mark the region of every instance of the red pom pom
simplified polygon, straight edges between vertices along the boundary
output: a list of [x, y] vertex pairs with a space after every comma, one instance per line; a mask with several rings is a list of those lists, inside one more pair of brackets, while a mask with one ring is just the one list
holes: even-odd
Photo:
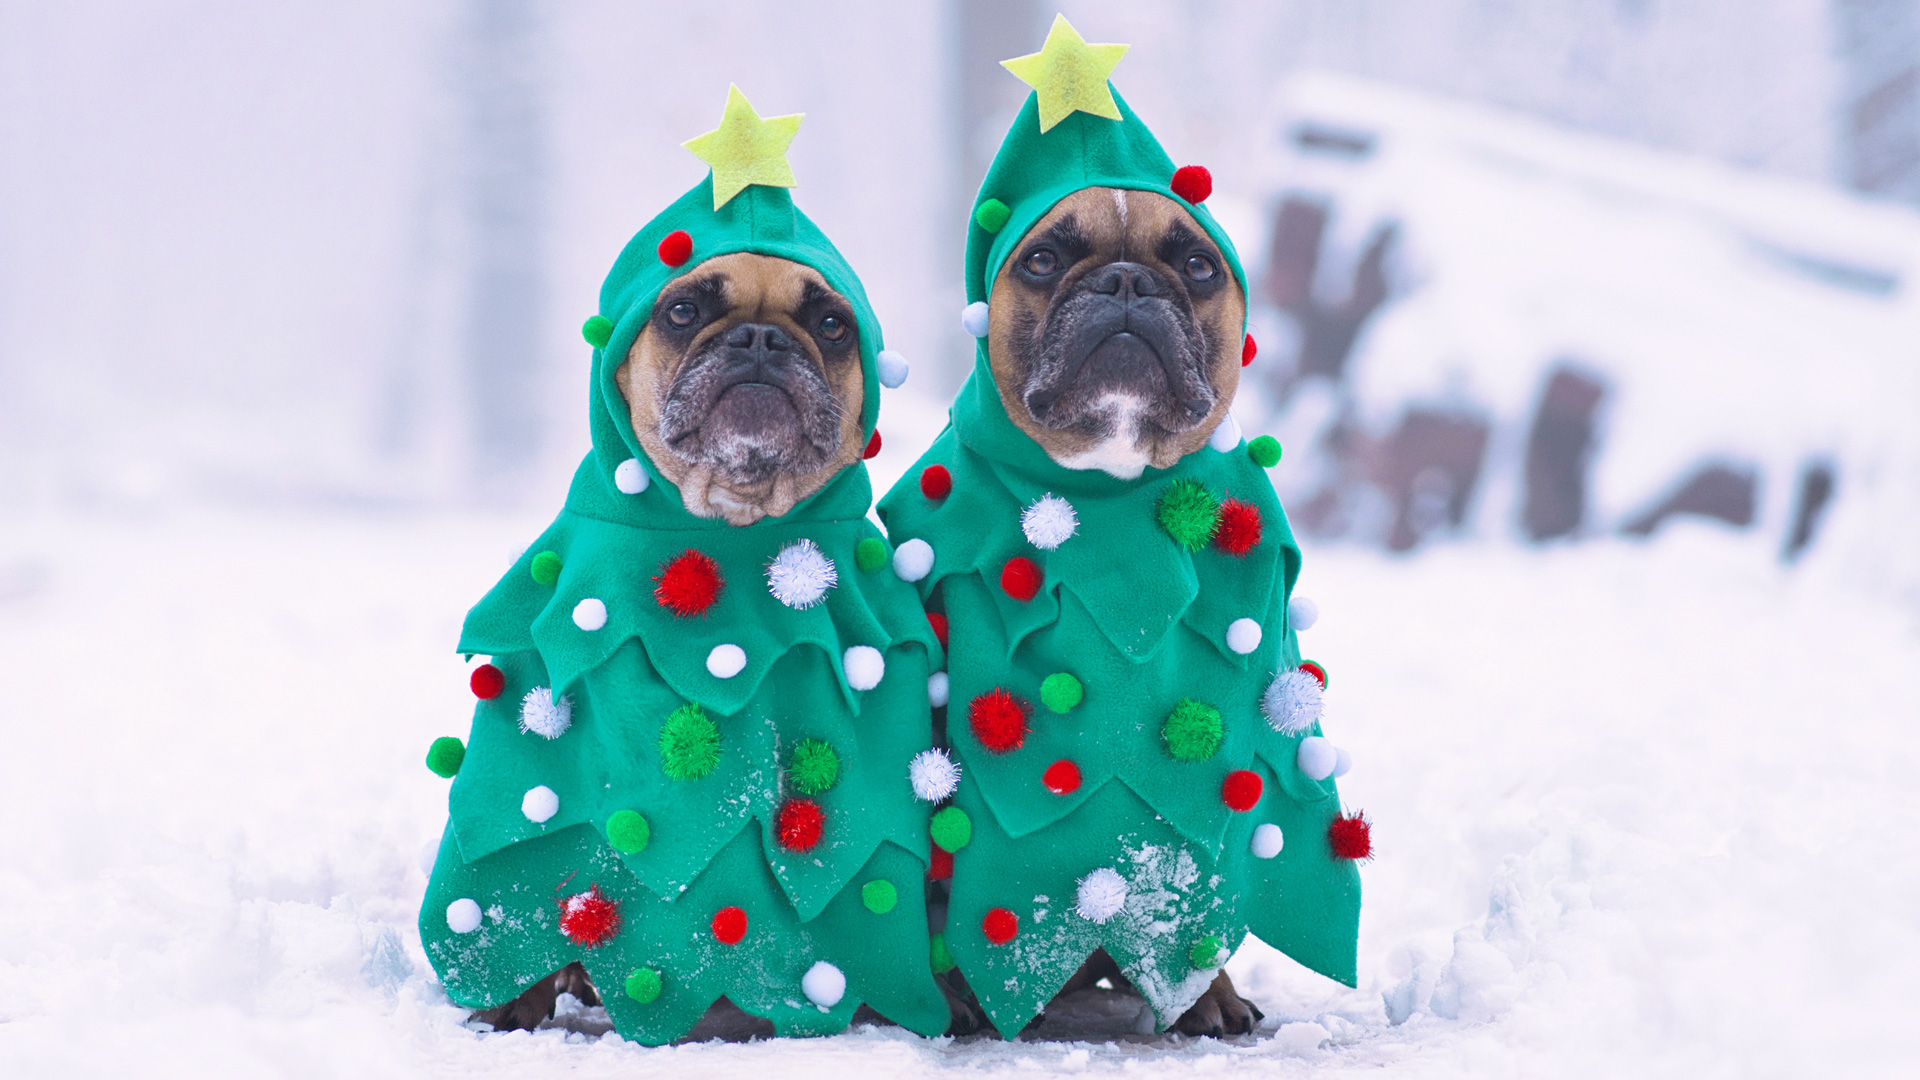
[[862, 460], [872, 459], [880, 452], [882, 445], [882, 439], [880, 434], [876, 429], [862, 453]]
[[947, 616], [943, 613], [935, 612], [927, 612], [926, 616], [943, 650], [948, 647], [949, 624]]
[[944, 466], [936, 464], [927, 467], [922, 471], [919, 482], [921, 491], [929, 499], [940, 500], [945, 498], [950, 494], [952, 487], [952, 479], [949, 470]]
[[596, 885], [588, 890], [566, 898], [561, 904], [560, 928], [564, 935], [576, 945], [595, 947], [606, 943], [617, 933], [621, 922], [618, 904], [602, 895]]
[[746, 913], [738, 906], [727, 906], [719, 910], [714, 916], [710, 925], [714, 937], [722, 943], [729, 945], [737, 944], [743, 939], [748, 927], [748, 919]]
[[1018, 934], [1019, 922], [1017, 915], [1008, 909], [995, 907], [982, 918], [982, 932], [989, 942], [996, 945], [1006, 944]]
[[1210, 173], [1205, 167], [1194, 165], [1179, 167], [1173, 175], [1170, 186], [1175, 194], [1193, 204], [1202, 203], [1211, 195], [1212, 183]]
[[1302, 659], [1296, 667], [1312, 674], [1320, 683], [1324, 691], [1328, 683], [1328, 674], [1322, 665], [1315, 661]]
[[1357, 811], [1350, 815], [1337, 816], [1329, 825], [1328, 834], [1329, 847], [1336, 858], [1359, 861], [1371, 859], [1370, 823], [1362, 812]]
[[483, 664], [473, 670], [470, 680], [471, 689], [477, 698], [488, 700], [495, 698], [503, 691], [505, 683], [504, 674], [492, 664]]
[[1247, 770], [1236, 770], [1228, 774], [1223, 782], [1222, 793], [1223, 802], [1231, 809], [1238, 812], [1248, 811], [1259, 801], [1263, 790], [1263, 781], [1257, 773]]
[[821, 838], [824, 824], [824, 814], [818, 804], [806, 798], [793, 798], [784, 803], [776, 813], [775, 830], [780, 845], [789, 850], [803, 852], [814, 848]]
[[1048, 766], [1042, 777], [1043, 784], [1050, 792], [1060, 795], [1068, 794], [1078, 789], [1081, 785], [1082, 780], [1080, 771], [1075, 763], [1066, 759], [1061, 759]]
[[969, 706], [969, 722], [976, 739], [989, 750], [995, 753], [1004, 753], [1020, 748], [1029, 729], [1027, 723], [1027, 706], [1004, 689], [997, 688], [973, 698]]
[[1254, 504], [1230, 498], [1221, 502], [1216, 519], [1216, 529], [1213, 541], [1216, 547], [1236, 556], [1243, 556], [1260, 542], [1262, 533], [1262, 521], [1258, 508]]
[[685, 230], [675, 230], [662, 239], [657, 248], [657, 254], [665, 265], [676, 268], [684, 264], [691, 256], [693, 244], [691, 236]]
[[953, 852], [949, 851], [937, 844], [932, 844], [933, 858], [927, 860], [927, 881], [944, 881], [953, 876]]
[[1256, 356], [1258, 349], [1254, 338], [1249, 333], [1244, 340], [1241, 360], [1243, 367], [1250, 365]]
[[1042, 581], [1041, 571], [1033, 561], [1023, 556], [1015, 556], [1006, 562], [1001, 573], [1000, 582], [1003, 589], [1008, 595], [1023, 602], [1031, 600], [1039, 591]]
[[657, 583], [654, 594], [658, 602], [680, 616], [685, 617], [701, 614], [713, 603], [722, 584], [718, 565], [712, 558], [696, 550], [688, 550], [667, 563], [659, 576], [654, 579]]

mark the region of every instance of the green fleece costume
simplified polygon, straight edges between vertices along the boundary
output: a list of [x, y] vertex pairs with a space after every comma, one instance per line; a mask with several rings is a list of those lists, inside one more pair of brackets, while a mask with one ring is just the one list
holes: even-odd
[[497, 1006], [564, 964], [583, 961], [621, 1035], [655, 1045], [683, 1035], [721, 994], [790, 1035], [841, 1031], [862, 1001], [909, 1029], [938, 1035], [949, 1012], [929, 969], [923, 886], [928, 854], [926, 805], [915, 800], [906, 773], [930, 732], [928, 678], [941, 653], [915, 594], [887, 568], [888, 548], [866, 516], [873, 494], [863, 465], [855, 463], [785, 515], [742, 528], [688, 514], [675, 487], [651, 470], [614, 376], [668, 281], [723, 253], [756, 252], [813, 266], [854, 307], [865, 382], [862, 438], [872, 435], [879, 398], [880, 329], [855, 273], [766, 172], [715, 208], [715, 183], [725, 164], [639, 231], [613, 265], [585, 334], [594, 345], [590, 398], [592, 443], [558, 517], [467, 617], [459, 650], [493, 658], [474, 680], [479, 702], [465, 756], [451, 739], [439, 742], [429, 764], [454, 776], [450, 816], [420, 917], [422, 941], [451, 998], [465, 1007]]
[[[1263, 465], [1278, 460], [1271, 440], [1220, 439], [1171, 466], [1130, 480], [1059, 466], [1006, 416], [982, 339], [946, 431], [879, 507], [895, 545], [923, 541], [932, 548], [931, 570], [917, 580], [924, 597], [949, 620], [947, 739], [965, 774], [953, 798], [971, 833], [955, 855], [945, 945], [1001, 1033], [1017, 1034], [1096, 947], [1106, 949], [1168, 1025], [1196, 1000], [1249, 930], [1310, 968], [1352, 985], [1360, 895], [1356, 861], [1370, 851], [1363, 818], [1342, 815], [1332, 775], [1346, 760], [1318, 731], [1323, 670], [1302, 663], [1287, 612], [1300, 556]], [[967, 247], [967, 295], [977, 308], [1025, 232], [1064, 196], [1091, 185], [1153, 191], [1181, 200], [1225, 254], [1243, 288], [1246, 280], [1228, 239], [1139, 119], [1114, 95], [1114, 117], [1047, 106], [1047, 85], [1025, 102], [981, 189]]]

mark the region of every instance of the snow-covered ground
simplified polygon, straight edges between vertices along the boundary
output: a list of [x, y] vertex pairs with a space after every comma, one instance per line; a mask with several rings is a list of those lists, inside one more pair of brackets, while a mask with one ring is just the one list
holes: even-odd
[[1376, 821], [1378, 858], [1366, 868], [1359, 990], [1347, 991], [1250, 942], [1230, 970], [1269, 1016], [1257, 1040], [998, 1044], [870, 1030], [822, 1040], [652, 1049], [560, 1030], [504, 1035], [472, 1032], [437, 987], [412, 928], [424, 881], [419, 853], [443, 822], [446, 785], [420, 764], [433, 736], [464, 733], [471, 701], [453, 644], [459, 619], [544, 518], [177, 511], [115, 517], [47, 514], [0, 528], [0, 725], [0, 1076], [137, 1076], [693, 1075], [892, 1076], [988, 1072], [1279, 1075], [1389, 1069], [1421, 1075], [1873, 1076], [1912, 1062], [1911, 1010], [1920, 1002], [1920, 852], [1916, 852], [1920, 633], [1912, 608], [1858, 589], [1819, 555], [1791, 572], [1777, 566], [1770, 543], [1707, 527], [1677, 527], [1656, 546], [1606, 540], [1542, 553], [1495, 545], [1443, 547], [1406, 560], [1345, 548], [1309, 549], [1302, 587], [1326, 612], [1304, 643], [1333, 672], [1330, 725], [1359, 762], [1343, 792]]

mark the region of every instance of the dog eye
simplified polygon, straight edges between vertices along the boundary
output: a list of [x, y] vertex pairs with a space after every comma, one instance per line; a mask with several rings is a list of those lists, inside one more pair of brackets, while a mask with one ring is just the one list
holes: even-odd
[[846, 336], [846, 325], [839, 317], [832, 315], [827, 315], [821, 321], [817, 330], [818, 335], [829, 341], [840, 341]]
[[1058, 268], [1058, 260], [1054, 252], [1043, 248], [1030, 253], [1025, 260], [1025, 268], [1029, 273], [1039, 277], [1047, 276], [1055, 272]]
[[1203, 255], [1196, 254], [1189, 257], [1185, 265], [1185, 272], [1189, 278], [1198, 281], [1206, 281], [1212, 279], [1216, 272], [1215, 264], [1211, 259]]
[[698, 316], [698, 309], [694, 303], [687, 301], [679, 301], [669, 307], [667, 314], [669, 320], [675, 327], [685, 327], [692, 324]]

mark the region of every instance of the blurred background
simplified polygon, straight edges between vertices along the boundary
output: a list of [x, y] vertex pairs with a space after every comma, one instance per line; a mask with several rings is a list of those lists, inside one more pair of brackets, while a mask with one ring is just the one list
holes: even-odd
[[584, 446], [582, 322], [610, 261], [633, 230], [704, 173], [678, 143], [712, 126], [731, 80], [765, 112], [809, 114], [793, 152], [800, 201], [864, 274], [892, 345], [915, 359], [917, 375], [884, 423], [892, 473], [924, 446], [970, 360], [956, 270], [967, 206], [1024, 90], [996, 61], [1034, 49], [1057, 5], [1093, 39], [1135, 43], [1116, 81], [1179, 162], [1205, 163], [1254, 281], [1258, 357], [1239, 420], [1283, 437], [1281, 487], [1303, 533], [1403, 550], [1458, 537], [1547, 542], [1605, 533], [1658, 534], [1677, 516], [1716, 521], [1797, 558], [1863, 505], [1914, 490], [1920, 318], [1911, 283], [1920, 255], [1920, 8], [1913, 0], [1252, 0], [678, 5], [518, 0], [286, 3], [81, 0], [0, 6], [0, 506], [141, 507], [208, 503], [342, 506], [551, 505]]

